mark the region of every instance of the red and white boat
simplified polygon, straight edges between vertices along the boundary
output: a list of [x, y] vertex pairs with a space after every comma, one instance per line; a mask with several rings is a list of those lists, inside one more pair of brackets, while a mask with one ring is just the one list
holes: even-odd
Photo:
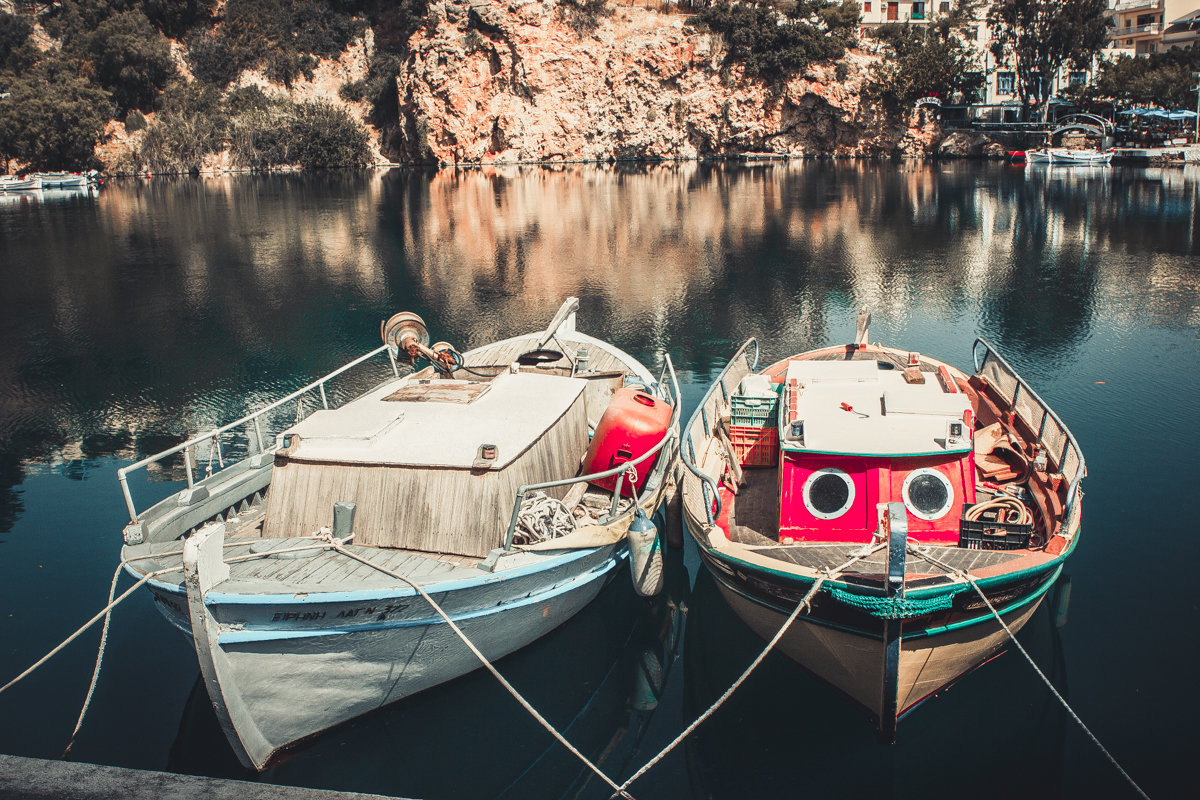
[[800, 353], [757, 371], [757, 342], [747, 342], [719, 375], [683, 432], [683, 518], [720, 590], [735, 612], [762, 637], [769, 640], [797, 613], [777, 645], [787, 655], [853, 699], [877, 722], [882, 738], [894, 740], [897, 721], [935, 693], [994, 656], [1009, 640], [996, 615], [1015, 633], [1030, 619], [1078, 543], [1084, 461], [1076, 441], [1059, 418], [987, 342], [976, 340], [974, 375], [915, 352], [867, 343], [865, 310], [856, 343]]

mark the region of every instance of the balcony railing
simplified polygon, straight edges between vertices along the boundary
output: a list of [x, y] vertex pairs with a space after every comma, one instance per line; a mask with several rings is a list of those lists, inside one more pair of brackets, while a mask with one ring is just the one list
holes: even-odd
[[1161, 34], [1164, 26], [1160, 23], [1151, 24], [1110, 29], [1108, 35], [1110, 39], [1116, 40], [1138, 36], [1153, 35]]

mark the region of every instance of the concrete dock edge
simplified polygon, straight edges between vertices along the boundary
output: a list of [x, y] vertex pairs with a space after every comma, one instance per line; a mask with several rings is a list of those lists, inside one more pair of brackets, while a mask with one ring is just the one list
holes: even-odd
[[0, 800], [113, 800], [117, 798], [156, 800], [381, 800], [381, 795], [320, 790], [224, 779], [217, 779], [91, 764], [21, 757], [0, 754]]

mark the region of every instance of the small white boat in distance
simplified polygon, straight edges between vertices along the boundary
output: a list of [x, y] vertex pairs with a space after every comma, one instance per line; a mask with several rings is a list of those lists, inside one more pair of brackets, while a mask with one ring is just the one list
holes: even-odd
[[[673, 491], [678, 448], [678, 385], [668, 356], [658, 377], [617, 347], [574, 330], [577, 300], [571, 297], [545, 329], [460, 353], [444, 341], [430, 346], [424, 323], [414, 314], [397, 314], [382, 326], [383, 346], [254, 414], [122, 469], [118, 472], [131, 521], [124, 531], [126, 570], [147, 584], [164, 616], [192, 640], [211, 702], [227, 738], [244, 766], [262, 770], [285, 748], [325, 729], [474, 670], [482, 665], [446, 620], [443, 611], [489, 661], [501, 658], [555, 629], [595, 598], [625, 560], [637, 565], [652, 527], [647, 520]], [[140, 513], [129, 492], [129, 473], [180, 469], [188, 485]], [[387, 378], [358, 396], [345, 387], [373, 363]], [[396, 361], [418, 357], [431, 365], [402, 375]], [[298, 404], [305, 399], [318, 409], [302, 416]], [[240, 461], [228, 458], [234, 447], [247, 453]], [[205, 460], [204, 479], [192, 477]]]
[[42, 186], [40, 179], [36, 176], [27, 177], [22, 179], [15, 176], [0, 176], [0, 192], [35, 191], [40, 190]]
[[87, 189], [90, 185], [89, 175], [81, 173], [55, 172], [37, 173], [35, 177], [40, 179], [42, 188], [49, 189], [53, 188], [60, 189]]

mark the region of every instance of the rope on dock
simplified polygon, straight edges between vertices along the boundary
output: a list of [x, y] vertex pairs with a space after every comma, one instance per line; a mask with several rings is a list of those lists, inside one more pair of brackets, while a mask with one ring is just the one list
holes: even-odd
[[759, 654], [727, 690], [672, 741], [622, 784], [617, 791], [623, 793], [629, 786], [661, 761], [723, 705], [761, 663], [783, 637], [794, 622], [805, 609], [811, 610], [811, 603], [825, 581], [834, 579], [847, 568], [887, 546], [886, 542], [863, 548], [853, 554], [847, 562], [820, 575], [776, 633]]
[[330, 545], [333, 550], [405, 583], [414, 589], [447, 624], [482, 664], [501, 684], [519, 704], [537, 720], [541, 726], [614, 790], [614, 795], [633, 800], [632, 795], [627, 792], [625, 786], [619, 785], [573, 745], [520, 694], [501, 674], [489, 660], [470, 640], [433, 598], [418, 584], [406, 577], [371, 561], [345, 548], [341, 539], [330, 539]]
[[1022, 645], [978, 584], [976, 577], [963, 570], [956, 568], [933, 556], [927, 548], [916, 546], [910, 541], [909, 552], [951, 574], [956, 575], [970, 584], [1021, 654], [1027, 661], [1052, 694], [1107, 759], [1142, 799], [1149, 800], [1149, 796], [1133, 779], [1072, 708]]

